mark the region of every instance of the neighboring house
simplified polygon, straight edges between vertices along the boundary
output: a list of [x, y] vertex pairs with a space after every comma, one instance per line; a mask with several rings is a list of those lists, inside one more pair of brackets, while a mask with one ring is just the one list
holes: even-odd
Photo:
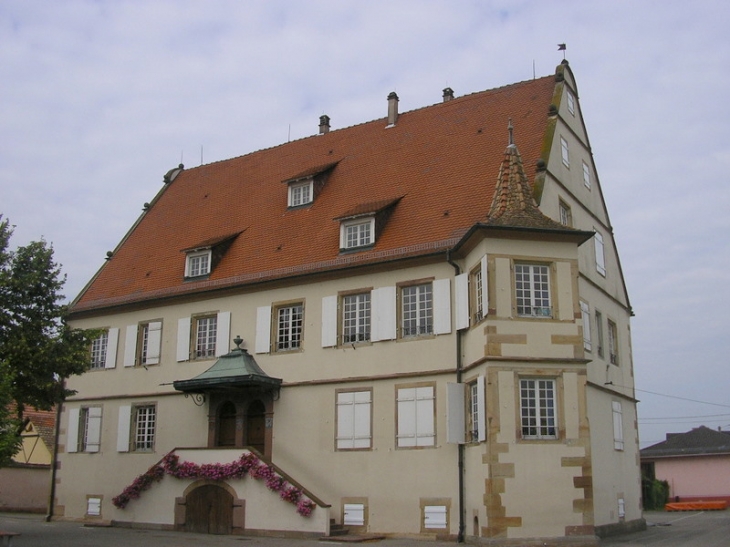
[[685, 502], [690, 501], [730, 501], [730, 432], [710, 429], [704, 425], [684, 433], [668, 433], [666, 440], [641, 450], [641, 466], [645, 476], [668, 482], [670, 488], [669, 495], [671, 501]]
[[[67, 382], [77, 393], [63, 405], [54, 516], [67, 519], [99, 519], [130, 525], [220, 533], [322, 535], [330, 531], [330, 518], [356, 532], [511, 541], [525, 537], [557, 542], [643, 527], [630, 326], [631, 309], [572, 74], [566, 61], [550, 76], [456, 98], [447, 87], [441, 103], [400, 114], [395, 92], [387, 98], [387, 117], [336, 131], [322, 115], [318, 135], [200, 167], [171, 169], [159, 193], [71, 306], [74, 327], [106, 329], [92, 347], [92, 370]], [[249, 470], [247, 479], [236, 478], [236, 466], [250, 466], [258, 453], [273, 467]]]
[[51, 485], [51, 465], [53, 458], [55, 431], [55, 412], [40, 411], [26, 408], [23, 414], [26, 421], [22, 434], [22, 443], [20, 451], [15, 455], [10, 465], [0, 469], [0, 511], [39, 512], [47, 512]]

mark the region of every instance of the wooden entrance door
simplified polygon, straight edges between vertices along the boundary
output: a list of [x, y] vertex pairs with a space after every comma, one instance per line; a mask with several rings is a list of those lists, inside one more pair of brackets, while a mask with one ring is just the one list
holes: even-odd
[[246, 439], [246, 445], [258, 450], [261, 454], [265, 454], [265, 406], [261, 401], [257, 400], [252, 402], [248, 407], [247, 416]]
[[197, 488], [188, 494], [186, 500], [185, 523], [185, 530], [189, 532], [212, 534], [231, 534], [232, 530], [233, 496], [222, 487], [215, 485], [205, 485]]

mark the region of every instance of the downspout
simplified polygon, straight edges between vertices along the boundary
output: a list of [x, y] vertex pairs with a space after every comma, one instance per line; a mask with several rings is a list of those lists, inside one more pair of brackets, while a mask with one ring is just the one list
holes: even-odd
[[[457, 464], [458, 468], [458, 499], [459, 525], [457, 539], [457, 543], [464, 543], [465, 539], [465, 518], [464, 465], [465, 445], [461, 443], [457, 445], [458, 460]], [[462, 383], [462, 370], [463, 366], [461, 346], [462, 348], [462, 333], [458, 329], [456, 332], [456, 383]], [[460, 275], [461, 271], [460, 266], [451, 259], [451, 250], [447, 250], [446, 258], [448, 263], [454, 267], [455, 271], [455, 275]]]
[[44, 521], [50, 522], [54, 515], [54, 503], [56, 488], [57, 463], [61, 417], [61, 415], [63, 402], [61, 401], [56, 404], [56, 415], [54, 440], [53, 451], [51, 466], [51, 484], [48, 505], [48, 511]]

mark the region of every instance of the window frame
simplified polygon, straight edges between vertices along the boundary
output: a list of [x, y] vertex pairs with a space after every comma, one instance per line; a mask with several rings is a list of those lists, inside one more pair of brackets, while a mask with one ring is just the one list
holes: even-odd
[[465, 441], [468, 443], [478, 443], [486, 441], [486, 388], [484, 376], [479, 376], [466, 383], [466, 403], [467, 407], [466, 420], [466, 437]]
[[[100, 452], [102, 428], [103, 408], [99, 405], [92, 405], [88, 406], [81, 406], [79, 409], [79, 416], [77, 446], [77, 452], [90, 453], [96, 453]], [[91, 420], [97, 420], [96, 428], [91, 425]], [[89, 440], [90, 434], [94, 435], [91, 441]]]
[[[373, 449], [373, 388], [354, 388], [352, 389], [338, 389], [335, 393], [335, 437], [334, 441], [335, 451], [367, 451]], [[365, 436], [358, 430], [357, 417], [367, 417], [367, 435]], [[364, 410], [366, 414], [358, 413], [358, 408]], [[348, 409], [352, 409], [351, 416], [346, 415]], [[352, 395], [352, 401], [345, 400]], [[347, 426], [348, 431], [342, 431]], [[349, 417], [352, 420], [346, 421]]]
[[605, 248], [604, 241], [602, 233], [597, 230], [594, 233], [594, 246], [595, 254], [596, 270], [601, 276], [606, 277]]
[[559, 221], [563, 226], [572, 227], [573, 225], [572, 211], [570, 206], [563, 200], [559, 198]]
[[[212, 255], [212, 249], [206, 249], [191, 251], [186, 254], [185, 278], [201, 278], [209, 275], [211, 271]], [[196, 264], [197, 260], [203, 261], [201, 260], [205, 259], [204, 268]]]
[[583, 182], [585, 187], [590, 190], [592, 185], [591, 178], [590, 168], [588, 164], [584, 161], [582, 161], [583, 178]]
[[[288, 188], [288, 207], [293, 208], [305, 206], [311, 204], [314, 199], [314, 191], [313, 178], [310, 178], [304, 181], [300, 181], [289, 183]], [[307, 188], [306, 196], [304, 195], [303, 188]]]
[[583, 346], [585, 351], [592, 351], [591, 322], [590, 307], [588, 303], [582, 300], [580, 302], [581, 315], [583, 331]]
[[[305, 307], [304, 300], [298, 300], [290, 302], [277, 304], [272, 309], [272, 326], [273, 336], [272, 351], [275, 353], [288, 353], [301, 351], [303, 348], [304, 326], [304, 313]], [[280, 339], [282, 332], [282, 323], [285, 322], [285, 330], [289, 332], [286, 337], [287, 343], [285, 343]], [[282, 312], [289, 309], [289, 319], [282, 318]], [[297, 318], [294, 312], [296, 308], [299, 308]]]
[[[339, 294], [339, 330], [340, 345], [344, 345], [370, 343], [372, 336], [372, 290], [363, 290], [363, 291], [343, 293]], [[353, 303], [355, 310], [348, 309]], [[353, 299], [356, 299], [355, 303], [349, 302]], [[351, 332], [353, 328], [355, 332]], [[354, 313], [354, 315], [347, 316]]]
[[[362, 249], [370, 247], [375, 244], [375, 217], [371, 216], [352, 219], [342, 221], [340, 227], [340, 250], [347, 251], [358, 249]], [[358, 232], [356, 235], [356, 244], [350, 244], [350, 228], [358, 228]], [[367, 241], [362, 241], [362, 235], [359, 228], [367, 226]]]
[[[559, 440], [558, 383], [556, 378], [548, 377], [521, 377], [518, 382], [519, 396], [519, 414], [521, 439], [527, 441], [547, 441]], [[550, 384], [550, 396], [542, 392], [547, 389]], [[535, 411], [533, 416], [528, 412], [531, 408]], [[536, 401], [533, 406], [529, 405], [530, 400]], [[535, 383], [531, 386], [525, 385], [528, 383]], [[527, 397], [525, 392], [529, 392]], [[534, 433], [529, 431], [534, 429]]]
[[[191, 344], [191, 360], [205, 360], [215, 358], [216, 354], [218, 339], [218, 315], [216, 312], [197, 315], [191, 317], [191, 334], [190, 338]], [[205, 346], [201, 347], [201, 325], [208, 322], [207, 334], [205, 337]], [[209, 328], [212, 321], [214, 325], [214, 329]]]
[[107, 353], [109, 350], [109, 330], [107, 329], [91, 342], [90, 353], [90, 370], [100, 370], [106, 368], [107, 358]]
[[[395, 390], [396, 415], [395, 449], [414, 449], [435, 448], [437, 436], [436, 409], [436, 384], [432, 382], [396, 385]], [[412, 428], [405, 422], [412, 414], [413, 420]], [[431, 401], [428, 403], [419, 405], [419, 401]], [[430, 389], [430, 395], [426, 394]]]
[[619, 366], [620, 362], [619, 340], [617, 323], [609, 318], [607, 322], [608, 350], [610, 364], [617, 366]]
[[[139, 403], [132, 405], [131, 409], [132, 415], [130, 433], [130, 451], [140, 453], [151, 453], [155, 451], [155, 447], [158, 419], [157, 407], [156, 403]], [[142, 411], [148, 414], [147, 419], [142, 420]], [[148, 418], [151, 412], [151, 420]]]
[[614, 441], [614, 449], [618, 451], [624, 451], [623, 420], [623, 415], [621, 402], [613, 400], [612, 405], [613, 431]]
[[[409, 282], [397, 285], [398, 291], [398, 322], [399, 338], [407, 340], [435, 336], [434, 293], [433, 279]], [[421, 292], [426, 292], [426, 302], [422, 303]], [[406, 321], [410, 322], [415, 321], [415, 325], [406, 327]], [[407, 305], [413, 305], [414, 309], [405, 310]], [[411, 329], [415, 329], [416, 333], [411, 333]], [[416, 298], [414, 302], [410, 302], [412, 298]], [[409, 294], [415, 290], [415, 294]]]
[[571, 91], [570, 90], [566, 90], [567, 102], [567, 108], [569, 113], [573, 116], [575, 116], [575, 97]]
[[603, 321], [603, 317], [602, 312], [596, 309], [594, 312], [594, 319], [596, 328], [597, 354], [600, 358], [605, 358], [604, 336]]
[[562, 136], [560, 136], [561, 158], [564, 166], [569, 169], [570, 167], [569, 145], [567, 140]]
[[[552, 285], [553, 275], [551, 271], [553, 265], [546, 263], [523, 261], [516, 261], [513, 263], [514, 303], [516, 316], [521, 318], [536, 319], [554, 319], [553, 304], [553, 289]], [[540, 270], [539, 276], [546, 276], [546, 279], [537, 281], [545, 286], [536, 290], [534, 275], [537, 268], [541, 269]], [[528, 268], [527, 288], [519, 286], [526, 280], [518, 278], [523, 268]], [[535, 292], [547, 292], [547, 297], [536, 297]], [[546, 300], [548, 305], [535, 305], [539, 302], [544, 303]], [[529, 291], [528, 295], [520, 295], [520, 291], [524, 292]], [[524, 303], [525, 299], [529, 299], [529, 303]], [[543, 310], [536, 313], [535, 310]], [[529, 309], [529, 314], [525, 311]]]

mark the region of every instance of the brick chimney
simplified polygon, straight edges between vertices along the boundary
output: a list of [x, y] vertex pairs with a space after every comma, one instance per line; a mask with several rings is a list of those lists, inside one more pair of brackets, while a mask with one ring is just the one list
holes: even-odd
[[443, 102], [447, 102], [454, 99], [454, 92], [452, 88], [448, 87], [447, 87], [443, 89]]
[[396, 124], [398, 116], [398, 104], [399, 98], [395, 92], [391, 92], [388, 96], [388, 126], [392, 126]]
[[330, 129], [330, 120], [329, 116], [325, 115], [321, 115], [320, 118], [319, 129], [319, 133], [320, 135], [328, 133]]

